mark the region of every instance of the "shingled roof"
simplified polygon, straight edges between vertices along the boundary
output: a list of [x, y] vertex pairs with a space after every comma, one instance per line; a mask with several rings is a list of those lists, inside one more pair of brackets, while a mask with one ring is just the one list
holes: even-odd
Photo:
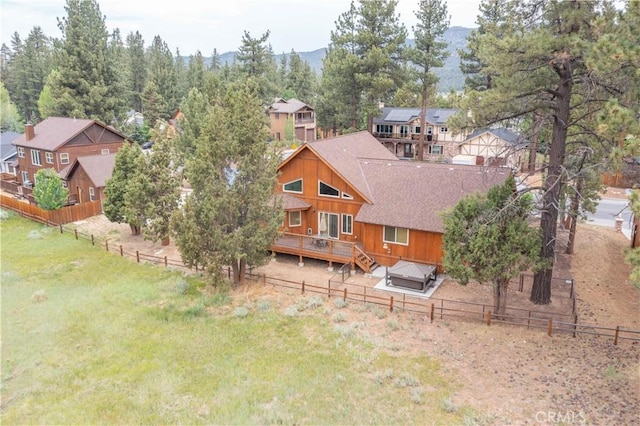
[[42, 149], [48, 151], [54, 151], [61, 146], [80, 133], [94, 124], [94, 123], [120, 136], [125, 140], [126, 137], [114, 129], [96, 120], [59, 117], [49, 117], [34, 127], [34, 137], [27, 142], [25, 133], [14, 140], [13, 144], [19, 146]]
[[470, 166], [411, 162], [399, 160], [394, 161], [366, 160], [359, 160], [359, 168], [371, 191], [372, 197], [372, 204], [363, 204], [355, 219], [360, 222], [435, 232], [443, 232], [444, 230], [440, 212], [452, 207], [465, 196], [476, 193], [485, 193], [490, 187], [504, 183], [510, 171], [499, 168], [487, 168], [480, 166]]
[[305, 108], [313, 109], [311, 107], [303, 102], [293, 98], [292, 99], [286, 100], [280, 99], [271, 105], [271, 109], [275, 112], [282, 113], [293, 113]]
[[362, 159], [373, 159], [393, 161], [397, 161], [397, 157], [389, 151], [374, 137], [368, 131], [363, 131], [328, 139], [318, 140], [304, 145], [313, 151], [347, 182], [351, 185], [367, 200], [371, 200], [372, 195], [368, 184], [359, 166], [358, 161]]
[[111, 154], [101, 155], [93, 155], [78, 157], [67, 170], [64, 177], [68, 179], [77, 167], [81, 166], [87, 174], [97, 189], [98, 188], [106, 186], [106, 182], [112, 175], [115, 164], [116, 153]]
[[525, 142], [524, 141], [521, 135], [507, 128], [501, 127], [502, 128], [488, 129], [480, 129], [476, 130], [467, 137], [463, 143], [470, 140], [475, 138], [485, 133], [491, 133], [496, 137], [505, 141], [513, 145], [519, 145]]

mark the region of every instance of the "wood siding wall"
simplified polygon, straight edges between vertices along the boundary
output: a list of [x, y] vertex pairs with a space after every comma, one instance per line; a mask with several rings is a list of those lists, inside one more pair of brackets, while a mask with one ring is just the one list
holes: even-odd
[[93, 186], [95, 196], [94, 201], [102, 201], [104, 198], [103, 191], [104, 193], [104, 187], [96, 187], [94, 183], [90, 178], [82, 166], [78, 165], [70, 178], [67, 185], [70, 194], [76, 194], [77, 196], [78, 203], [91, 202], [90, 197], [89, 188]]
[[[294, 195], [312, 205], [309, 209], [301, 211], [301, 226], [290, 226], [288, 213], [285, 218], [285, 231], [292, 233], [306, 235], [309, 228], [312, 234], [317, 234], [319, 229], [319, 212], [326, 212], [340, 215], [339, 240], [348, 242], [361, 243], [365, 252], [374, 257], [377, 262], [383, 265], [391, 266], [401, 259], [416, 262], [441, 265], [442, 259], [442, 234], [415, 230], [409, 230], [409, 244], [405, 245], [390, 243], [386, 243], [390, 250], [382, 248], [384, 244], [383, 237], [384, 227], [379, 225], [356, 222], [355, 219], [362, 205], [366, 201], [346, 182], [341, 178], [329, 167], [309, 150], [303, 150], [280, 170], [278, 192], [282, 191], [283, 184], [303, 178], [303, 193]], [[353, 199], [318, 196], [318, 179], [341, 191], [350, 195]], [[342, 218], [344, 214], [352, 215], [353, 219], [353, 234], [342, 234]], [[397, 214], [403, 214], [400, 208]]]
[[[52, 168], [59, 172], [73, 163], [76, 158], [80, 156], [95, 155], [101, 154], [103, 149], [108, 149], [110, 154], [118, 151], [124, 142], [123, 139], [111, 131], [101, 126], [94, 124], [70, 140], [55, 151], [46, 151], [42, 149], [25, 147], [25, 158], [18, 158], [19, 169], [18, 178], [22, 184], [22, 171], [27, 171], [30, 182], [35, 182], [34, 176], [37, 171], [43, 168]], [[41, 166], [31, 165], [31, 149], [39, 150], [41, 158]], [[68, 164], [61, 164], [60, 159], [60, 153], [69, 153], [69, 160]], [[53, 152], [53, 164], [46, 162], [46, 152]]]

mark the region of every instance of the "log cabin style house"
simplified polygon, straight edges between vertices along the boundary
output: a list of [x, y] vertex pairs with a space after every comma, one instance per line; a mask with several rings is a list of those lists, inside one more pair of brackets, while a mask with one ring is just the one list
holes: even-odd
[[377, 264], [391, 266], [401, 260], [438, 266], [441, 271], [443, 225], [440, 214], [457, 203], [463, 196], [478, 192], [485, 193], [491, 186], [502, 184], [510, 174], [510, 169], [428, 163], [400, 160], [368, 132], [364, 131], [305, 144], [280, 163], [277, 193], [282, 198], [285, 214], [282, 237], [272, 245], [272, 252], [298, 255], [302, 264], [304, 257], [326, 260], [331, 268], [332, 262], [357, 266], [369, 274]]

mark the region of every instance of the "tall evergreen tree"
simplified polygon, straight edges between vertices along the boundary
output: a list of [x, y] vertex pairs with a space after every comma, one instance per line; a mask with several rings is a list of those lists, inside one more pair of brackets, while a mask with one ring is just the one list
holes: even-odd
[[114, 98], [116, 119], [120, 129], [124, 123], [125, 116], [126, 111], [130, 109], [129, 101], [131, 97], [128, 84], [130, 71], [128, 65], [126, 48], [121, 36], [120, 30], [116, 28], [111, 34], [108, 46], [108, 58], [111, 63], [110, 69], [113, 74], [110, 80]]
[[265, 105], [272, 103], [274, 98], [278, 92], [277, 77], [277, 66], [271, 46], [267, 42], [270, 32], [267, 30], [261, 37], [253, 38], [248, 31], [244, 31], [242, 39], [242, 44], [239, 48], [236, 58], [240, 71], [244, 78], [251, 80], [258, 86], [260, 97]]
[[[178, 81], [174, 64], [174, 58], [167, 44], [162, 40], [160, 36], [155, 36], [150, 47], [147, 49], [147, 65], [148, 69], [147, 82], [152, 82], [158, 95], [164, 102], [164, 109], [158, 112], [161, 119], [168, 120], [179, 105], [177, 94]], [[155, 122], [150, 122], [152, 128]], [[142, 112], [146, 115], [146, 111]]]
[[[175, 92], [178, 105], [186, 96], [190, 88], [190, 84], [189, 79], [187, 66], [185, 63], [184, 57], [181, 54], [179, 49], [176, 49], [175, 58], [174, 63], [175, 73], [177, 84]], [[188, 57], [190, 63], [193, 57], [193, 56]]]
[[466, 75], [465, 82], [465, 88], [472, 90], [486, 90], [492, 88], [492, 76], [485, 68], [487, 64], [481, 61], [479, 57], [480, 51], [480, 37], [484, 34], [488, 32], [495, 34], [500, 38], [500, 34], [510, 32], [510, 25], [516, 3], [511, 0], [482, 0], [479, 6], [479, 13], [476, 20], [477, 28], [472, 30], [467, 39], [467, 50], [457, 50], [460, 57], [460, 70]]
[[183, 258], [188, 265], [201, 265], [215, 283], [220, 283], [222, 266], [231, 265], [235, 284], [244, 281], [246, 265], [258, 265], [265, 261], [266, 250], [275, 239], [282, 219], [282, 210], [271, 198], [277, 176], [276, 168], [281, 158], [275, 144], [267, 145], [267, 124], [261, 101], [257, 94], [257, 89], [242, 81], [229, 87], [223, 101], [214, 101], [206, 107], [207, 113], [201, 126], [206, 129], [197, 140], [189, 145], [195, 146], [195, 154], [187, 163], [185, 170], [193, 191], [181, 209], [177, 211], [172, 220], [175, 238]]
[[140, 33], [137, 30], [135, 33], [131, 32], [127, 35], [126, 41], [128, 69], [128, 90], [130, 95], [129, 102], [129, 107], [136, 111], [142, 111], [142, 94], [146, 85], [147, 75], [147, 70], [144, 40]]
[[221, 69], [222, 65], [219, 52], [218, 52], [216, 48], [214, 48], [211, 57], [211, 59], [209, 67], [209, 71], [216, 73]]
[[[342, 128], [349, 127], [356, 129], [360, 128], [361, 116], [366, 116], [366, 128], [371, 131], [373, 126], [373, 117], [379, 113], [379, 102], [392, 100], [395, 92], [403, 83], [406, 78], [404, 73], [402, 47], [406, 38], [406, 30], [400, 22], [396, 12], [397, 0], [360, 0], [357, 7], [353, 1], [348, 11], [341, 14], [336, 22], [336, 28], [331, 34], [331, 43], [323, 63], [322, 94], [324, 98], [320, 101], [322, 113], [330, 113], [332, 108], [327, 108], [331, 102], [339, 104], [333, 107], [338, 116], [334, 124]], [[351, 124], [345, 127], [345, 121]]]
[[108, 45], [109, 35], [106, 28], [105, 18], [100, 11], [99, 4], [94, 0], [67, 0], [66, 11], [68, 15], [57, 22], [64, 35], [56, 58], [55, 65], [60, 77], [54, 81], [51, 90], [56, 103], [55, 115], [82, 118], [95, 118], [107, 123], [113, 123], [118, 115], [115, 89], [115, 73], [112, 69], [113, 65], [108, 56]]
[[170, 116], [167, 112], [169, 109], [167, 101], [164, 98], [159, 92], [158, 88], [153, 80], [149, 80], [146, 85], [141, 96], [143, 113], [145, 122], [149, 125], [150, 128], [154, 127], [158, 121], [165, 121]]
[[17, 34], [14, 37], [14, 51], [10, 58], [7, 82], [7, 87], [21, 115], [28, 121], [37, 121], [40, 117], [38, 111], [37, 102], [51, 68], [53, 49], [51, 41], [43, 32], [41, 28], [36, 26], [32, 30], [23, 44]]
[[103, 202], [103, 211], [105, 215], [111, 222], [120, 223], [127, 223], [130, 227], [133, 235], [139, 235], [141, 230], [141, 223], [134, 220], [127, 215], [126, 193], [129, 189], [129, 183], [132, 178], [138, 171], [137, 166], [139, 162], [139, 157], [144, 155], [139, 147], [134, 144], [125, 143], [121, 148], [116, 155], [114, 168], [111, 177], [107, 180], [105, 188], [105, 199]]
[[204, 86], [207, 74], [207, 69], [205, 65], [204, 58], [199, 50], [194, 55], [189, 58], [188, 70], [187, 68], [186, 76], [187, 86], [189, 90], [195, 88], [200, 91], [204, 91]]
[[[624, 98], [624, 85], [619, 76], [632, 65], [614, 57], [608, 60], [617, 64], [600, 70], [589, 63], [589, 57], [598, 40], [609, 33], [615, 33], [618, 25], [614, 19], [613, 6], [607, 1], [580, 2], [576, 1], [519, 1], [508, 32], [502, 28], [487, 31], [479, 37], [479, 60], [486, 65], [483, 69], [492, 75], [491, 88], [482, 92], [468, 91], [468, 104], [472, 109], [471, 119], [475, 128], [497, 123], [508, 124], [534, 113], [542, 113], [552, 121], [551, 137], [544, 189], [541, 223], [542, 234], [541, 257], [547, 261], [547, 267], [535, 274], [531, 297], [533, 303], [546, 304], [551, 302], [551, 281], [562, 187], [567, 177], [567, 170], [564, 164], [568, 143], [588, 145], [590, 140], [602, 144], [612, 144], [611, 136], [627, 130], [628, 119], [617, 123], [615, 114], [609, 117], [602, 115], [612, 104], [612, 99]], [[600, 124], [593, 118], [598, 116], [603, 117]], [[465, 114], [460, 120], [468, 120], [470, 116]]]
[[127, 215], [142, 225], [144, 238], [155, 241], [161, 240], [165, 243], [169, 236], [169, 226], [172, 213], [177, 208], [180, 197], [180, 190], [181, 178], [176, 169], [176, 162], [173, 148], [168, 136], [166, 123], [158, 122], [153, 132], [153, 150], [147, 155], [139, 156], [136, 163], [136, 171], [129, 180], [125, 200]]
[[448, 44], [440, 40], [449, 26], [450, 18], [448, 14], [446, 2], [439, 0], [421, 0], [416, 15], [419, 23], [414, 27], [415, 45], [411, 48], [407, 49], [406, 56], [416, 68], [416, 74], [421, 86], [421, 130], [419, 135], [417, 156], [421, 162], [424, 158], [424, 152], [426, 128], [426, 113], [428, 101], [435, 88], [438, 78], [434, 73], [432, 69], [442, 67], [449, 53], [446, 49]]
[[304, 61], [296, 52], [292, 50], [289, 57], [288, 71], [284, 82], [285, 88], [294, 92], [296, 98], [308, 104], [313, 105], [314, 103], [317, 82], [317, 78], [308, 62]]

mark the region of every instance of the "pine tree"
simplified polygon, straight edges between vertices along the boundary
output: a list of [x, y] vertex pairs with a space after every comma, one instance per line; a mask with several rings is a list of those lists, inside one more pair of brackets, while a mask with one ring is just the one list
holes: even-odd
[[539, 251], [540, 239], [539, 230], [529, 226], [528, 218], [533, 207], [532, 197], [518, 197], [515, 191], [515, 180], [511, 176], [503, 185], [490, 188], [486, 196], [474, 195], [465, 197], [450, 211], [444, 215], [443, 258], [443, 266], [453, 278], [459, 280], [464, 286], [471, 279], [481, 282], [493, 282], [494, 314], [499, 316], [506, 315], [508, 285], [510, 280], [532, 267], [537, 267], [539, 263]]
[[168, 119], [169, 114], [166, 112], [169, 110], [168, 103], [160, 93], [153, 80], [149, 80], [146, 85], [141, 96], [143, 113], [145, 122], [151, 127], [155, 127], [156, 123]]
[[118, 152], [115, 159], [115, 163], [111, 178], [107, 180], [105, 188], [105, 199], [103, 202], [103, 211], [106, 217], [112, 222], [129, 224], [133, 235], [139, 235], [141, 230], [140, 223], [132, 220], [127, 216], [126, 203], [126, 194], [128, 190], [130, 181], [137, 172], [138, 159], [144, 155], [139, 147], [134, 144], [125, 143]]
[[[148, 70], [147, 83], [144, 88], [153, 87], [162, 103], [156, 103], [156, 108], [153, 112], [158, 114], [159, 118], [166, 120], [170, 118], [179, 105], [177, 94], [178, 81], [174, 64], [174, 58], [166, 43], [162, 40], [160, 36], [155, 36], [151, 45], [147, 51], [147, 64]], [[152, 128], [155, 124], [155, 121], [149, 121]], [[148, 85], [149, 81], [153, 83], [153, 86]], [[147, 112], [143, 110], [146, 119]]]
[[[332, 124], [342, 129], [348, 128], [360, 129], [362, 115], [366, 116], [366, 128], [372, 132], [374, 116], [379, 113], [379, 102], [392, 100], [396, 90], [401, 87], [406, 77], [404, 72], [402, 50], [406, 37], [406, 30], [400, 22], [395, 10], [398, 1], [392, 0], [360, 0], [357, 7], [352, 1], [349, 11], [342, 13], [336, 22], [336, 28], [331, 34], [331, 42], [323, 63], [323, 74], [321, 84], [322, 99], [318, 102], [322, 110], [317, 114], [322, 123], [321, 128]], [[333, 119], [324, 115], [332, 113], [338, 115]]]
[[[567, 143], [593, 148], [594, 142], [613, 149], [614, 136], [626, 133], [629, 120], [616, 121], [617, 114], [606, 117], [604, 113], [617, 103], [616, 98], [624, 99], [624, 82], [619, 78], [631, 66], [615, 57], [609, 57], [609, 61], [616, 64], [600, 69], [590, 64], [590, 56], [599, 39], [609, 33], [615, 34], [618, 28], [612, 6], [606, 1], [581, 2], [573, 1], [556, 2], [551, 0], [519, 2], [506, 33], [504, 27], [488, 30], [479, 37], [479, 60], [486, 65], [483, 69], [492, 76], [491, 88], [481, 92], [469, 90], [467, 105], [472, 108], [472, 114], [457, 118], [464, 122], [470, 117], [474, 127], [483, 127], [496, 123], [508, 125], [532, 114], [543, 114], [552, 124], [544, 190], [541, 223], [542, 234], [541, 255], [547, 266], [535, 274], [531, 300], [537, 304], [546, 304], [551, 302], [551, 282], [561, 195], [563, 183], [567, 181], [567, 169], [564, 164], [566, 153], [578, 152], [574, 149], [567, 151]], [[599, 124], [595, 117], [602, 117]]]
[[26, 120], [36, 122], [40, 117], [38, 111], [37, 102], [51, 68], [53, 51], [51, 40], [43, 33], [41, 27], [34, 27], [23, 44], [18, 34], [14, 34], [13, 44], [14, 50], [8, 64], [8, 75], [2, 79], [7, 82], [7, 87], [20, 113]]
[[444, 66], [444, 61], [449, 55], [447, 49], [447, 43], [439, 40], [448, 28], [450, 19], [448, 15], [446, 2], [439, 0], [421, 0], [416, 15], [419, 23], [414, 27], [415, 43], [414, 47], [407, 49], [406, 56], [416, 68], [416, 76], [421, 86], [421, 129], [418, 142], [418, 160], [422, 161], [424, 157], [424, 149], [426, 129], [426, 112], [428, 102], [438, 80], [433, 72], [433, 68], [438, 68]]
[[128, 90], [130, 95], [129, 102], [130, 107], [136, 111], [142, 111], [142, 94], [146, 85], [147, 75], [147, 69], [144, 42], [141, 34], [137, 31], [129, 33], [126, 39], [128, 70]]
[[126, 48], [120, 34], [120, 30], [116, 28], [111, 35], [108, 47], [108, 59], [111, 63], [110, 69], [113, 75], [108, 79], [111, 81], [111, 88], [114, 98], [114, 106], [116, 122], [120, 129], [126, 117], [126, 111], [130, 108], [129, 103], [131, 96], [128, 84], [130, 71], [128, 67]]
[[243, 78], [253, 81], [258, 87], [260, 98], [265, 105], [272, 103], [274, 98], [278, 92], [277, 77], [277, 66], [271, 46], [267, 42], [270, 32], [268, 29], [263, 35], [257, 38], [253, 38], [248, 31], [244, 31], [242, 39], [242, 44], [239, 48], [236, 58], [239, 68]]
[[169, 226], [172, 213], [177, 208], [180, 197], [180, 189], [181, 179], [176, 167], [174, 151], [167, 133], [168, 128], [166, 123], [159, 122], [153, 132], [154, 148], [149, 154], [138, 157], [136, 172], [129, 181], [125, 199], [127, 214], [142, 225], [144, 238], [155, 241], [163, 240], [163, 245], [169, 237]]
[[66, 117], [93, 118], [108, 123], [113, 123], [120, 112], [116, 110], [117, 104], [116, 94], [114, 93], [115, 73], [112, 69], [113, 65], [108, 56], [108, 43], [109, 35], [106, 28], [105, 19], [96, 0], [67, 0], [67, 16], [57, 23], [63, 34], [63, 38], [54, 64], [60, 77], [54, 81], [51, 88], [53, 97], [56, 102], [55, 115]]
[[207, 70], [204, 62], [204, 58], [199, 50], [195, 55], [191, 56], [190, 55], [188, 67], [186, 75], [187, 86], [189, 90], [195, 88], [200, 91], [204, 91], [204, 86], [207, 74]]
[[19, 114], [16, 106], [11, 101], [10, 96], [3, 83], [0, 82], [0, 131], [3, 132], [8, 131], [23, 132], [23, 121]]
[[[243, 81], [229, 87], [223, 100], [214, 100], [206, 107], [207, 113], [199, 127], [205, 129], [197, 140], [191, 143], [195, 148], [194, 156], [187, 160], [185, 171], [193, 190], [182, 208], [174, 215], [172, 222], [175, 238], [183, 258], [188, 265], [201, 265], [216, 284], [221, 281], [221, 266], [228, 265], [232, 266], [235, 285], [243, 281], [247, 265], [258, 265], [264, 262], [267, 250], [276, 238], [282, 219], [282, 208], [274, 204], [272, 192], [277, 179], [276, 167], [280, 160], [280, 152], [274, 150], [275, 144], [267, 145], [267, 123], [257, 89]], [[205, 111], [199, 111], [202, 118]]]
[[315, 97], [317, 78], [310, 65], [299, 56], [296, 52], [292, 50], [289, 57], [288, 73], [287, 72], [284, 84], [285, 88], [294, 92], [297, 99], [313, 106]]

